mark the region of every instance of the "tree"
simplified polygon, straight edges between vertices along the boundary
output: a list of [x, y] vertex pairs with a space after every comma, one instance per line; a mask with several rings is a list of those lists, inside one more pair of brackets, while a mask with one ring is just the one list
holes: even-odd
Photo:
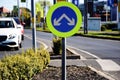
[[[20, 20], [24, 22], [25, 22], [25, 24], [26, 26], [30, 26], [30, 19], [31, 21], [30, 16], [31, 13], [29, 9], [22, 7], [20, 9]], [[12, 11], [12, 17], [18, 17], [18, 7], [16, 6], [15, 5]]]
[[30, 26], [30, 19], [31, 21], [30, 17], [31, 19], [30, 15], [31, 13], [29, 9], [22, 7], [20, 9], [20, 17], [21, 21], [24, 21], [26, 26]]
[[50, 5], [50, 1], [42, 0], [43, 1], [39, 0], [36, 4], [36, 12], [37, 16], [36, 14], [37, 18], [37, 22], [40, 23], [38, 22], [43, 22], [44, 23], [43, 26], [44, 31], [45, 29], [46, 24], [45, 21], [46, 13], [45, 9], [46, 7], [50, 8], [51, 4]]
[[17, 15], [18, 17], [18, 7], [16, 6], [14, 6], [12, 12], [12, 16], [16, 17]]
[[36, 15], [39, 11], [41, 13], [41, 17], [45, 16], [44, 15], [44, 7], [46, 6], [50, 7], [51, 6], [50, 1], [41, 0], [43, 1], [39, 0], [36, 4]]

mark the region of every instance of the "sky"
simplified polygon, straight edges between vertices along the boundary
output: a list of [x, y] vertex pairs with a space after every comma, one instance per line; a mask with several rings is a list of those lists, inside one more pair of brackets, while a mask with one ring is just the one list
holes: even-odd
[[[27, 5], [27, 8], [31, 9], [31, 5], [30, 7], [31, 3], [30, 1], [32, 0], [25, 0], [28, 1], [28, 4], [24, 3], [20, 3], [20, 0], [0, 0], [0, 7], [4, 7], [3, 6], [7, 8], [8, 10], [12, 11], [13, 10], [13, 6], [17, 5], [17, 1], [19, 1], [19, 6], [22, 7], [26, 7]], [[79, 3], [83, 3], [84, 1], [85, 0], [80, 0]], [[53, 0], [46, 0], [48, 1], [52, 2], [50, 3], [53, 4]], [[98, 0], [101, 1], [107, 1], [105, 0]], [[70, 2], [72, 0], [67, 0]], [[38, 0], [35, 0], [36, 3]], [[41, 1], [42, 0], [40, 0], [40, 1]]]

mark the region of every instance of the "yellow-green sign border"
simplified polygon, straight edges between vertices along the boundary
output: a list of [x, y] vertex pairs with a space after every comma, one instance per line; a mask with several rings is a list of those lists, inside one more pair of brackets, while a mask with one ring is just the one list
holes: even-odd
[[[69, 37], [76, 33], [80, 28], [80, 27], [82, 23], [82, 16], [80, 10], [73, 4], [69, 2], [62, 1], [62, 2], [57, 3], [50, 8], [47, 14], [46, 21], [47, 21], [47, 25], [51, 32], [57, 36], [62, 37]], [[72, 9], [75, 13], [77, 17], [77, 22], [75, 26], [71, 31], [67, 32], [61, 32], [55, 29], [52, 23], [52, 20], [51, 22], [53, 12], [58, 8], [60, 7], [68, 7]]]

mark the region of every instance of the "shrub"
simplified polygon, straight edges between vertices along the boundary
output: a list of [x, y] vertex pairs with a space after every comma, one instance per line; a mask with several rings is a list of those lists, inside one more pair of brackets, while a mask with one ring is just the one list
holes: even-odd
[[37, 53], [33, 53], [35, 52], [31, 49], [29, 50], [28, 50], [25, 52], [21, 54], [11, 55], [12, 56], [7, 56], [0, 61], [0, 79], [5, 80], [32, 80], [32, 77], [36, 74], [40, 72], [45, 68], [46, 68], [49, 62], [50, 62], [50, 58], [49, 53], [45, 50], [38, 50], [38, 52]]
[[62, 45], [61, 38], [56, 39], [58, 38], [53, 38], [53, 52], [54, 54], [59, 55], [61, 52], [60, 53]]
[[107, 29], [110, 30], [117, 30], [117, 26], [119, 26], [115, 23], [108, 23], [110, 24], [106, 24], [102, 25], [101, 30], [102, 31], [103, 29], [103, 31]]
[[107, 30], [106, 26], [103, 25], [101, 28], [101, 31], [103, 31]]

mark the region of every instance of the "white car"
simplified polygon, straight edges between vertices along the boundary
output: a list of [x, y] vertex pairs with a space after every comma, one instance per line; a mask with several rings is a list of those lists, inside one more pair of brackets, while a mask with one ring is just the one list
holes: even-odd
[[0, 18], [0, 46], [11, 47], [16, 48], [14, 49], [19, 50], [20, 47], [22, 46], [21, 33], [17, 26], [17, 25], [13, 18]]

